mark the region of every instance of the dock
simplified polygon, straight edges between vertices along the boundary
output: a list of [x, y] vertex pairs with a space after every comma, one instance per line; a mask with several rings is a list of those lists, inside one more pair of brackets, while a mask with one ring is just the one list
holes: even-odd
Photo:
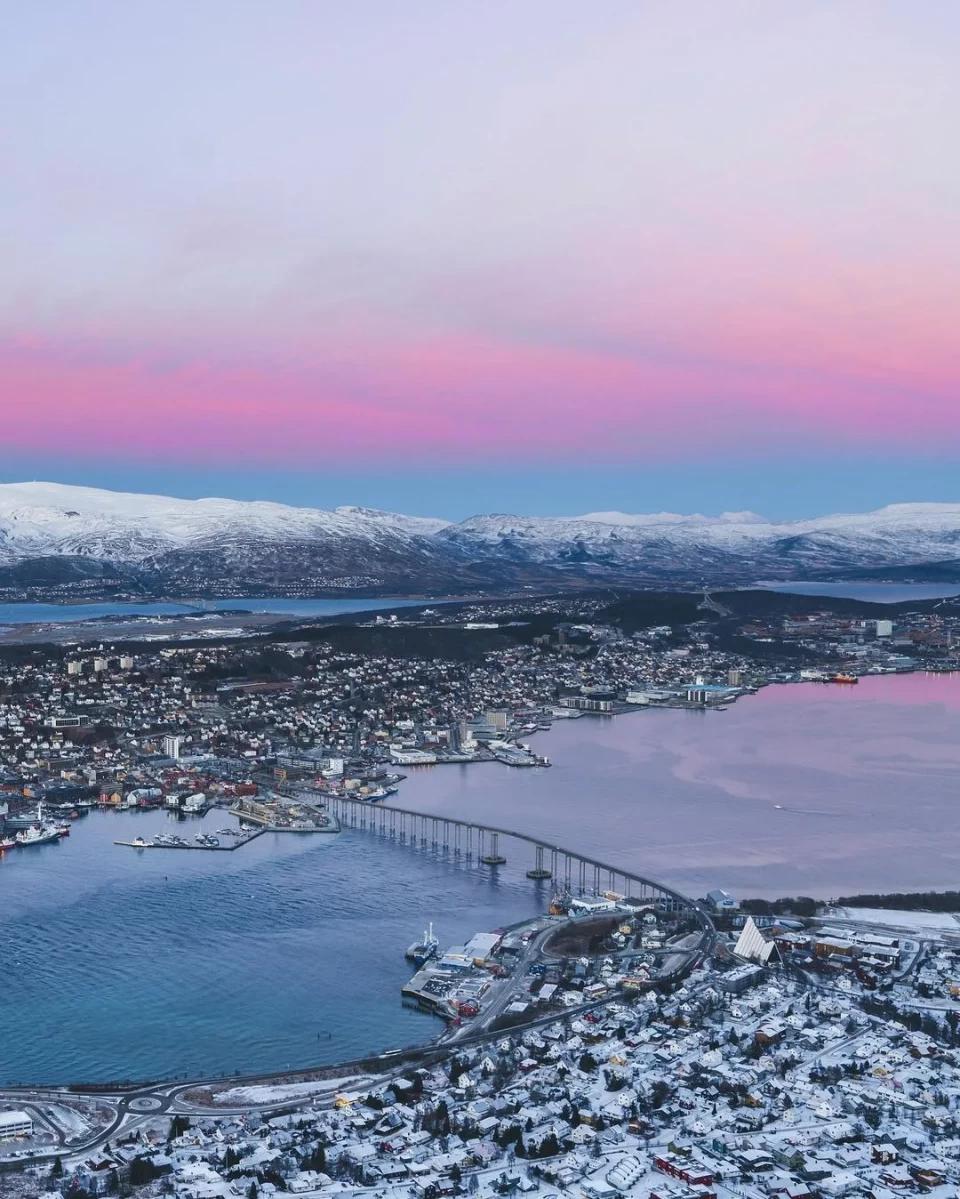
[[151, 849], [164, 850], [192, 850], [218, 852], [233, 852], [270, 830], [263, 828], [258, 828], [241, 837], [231, 838], [230, 843], [214, 845], [184, 841], [180, 842], [165, 842], [159, 843], [151, 841], [141, 842], [121, 840], [114, 840], [114, 845], [142, 850]]

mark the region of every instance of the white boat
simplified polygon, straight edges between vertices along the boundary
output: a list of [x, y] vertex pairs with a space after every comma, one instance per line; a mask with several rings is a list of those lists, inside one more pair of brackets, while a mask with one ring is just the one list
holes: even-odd
[[19, 846], [26, 847], [60, 841], [60, 833], [56, 826], [47, 825], [45, 826], [34, 826], [17, 834], [15, 839]]
[[407, 950], [405, 956], [408, 960], [412, 960], [418, 968], [438, 954], [439, 950], [439, 941], [433, 931], [432, 921], [422, 935], [421, 940], [410, 945]]

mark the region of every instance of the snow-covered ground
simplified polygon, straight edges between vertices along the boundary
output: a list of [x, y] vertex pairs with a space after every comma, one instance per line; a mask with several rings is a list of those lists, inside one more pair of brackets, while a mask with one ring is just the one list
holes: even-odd
[[308, 1098], [315, 1095], [334, 1095], [348, 1092], [350, 1088], [360, 1085], [364, 1080], [363, 1076], [352, 1076], [339, 1079], [271, 1086], [267, 1085], [235, 1087], [215, 1094], [214, 1101], [219, 1106], [240, 1106], [252, 1104], [263, 1104], [280, 1103]]
[[840, 908], [831, 909], [827, 919], [831, 917], [864, 923], [875, 924], [907, 929], [917, 932], [949, 932], [960, 933], [960, 919], [956, 914], [887, 909], [857, 908]]
[[50, 1104], [45, 1110], [52, 1120], [68, 1137], [73, 1139], [83, 1136], [89, 1130], [90, 1124], [78, 1110], [63, 1104]]

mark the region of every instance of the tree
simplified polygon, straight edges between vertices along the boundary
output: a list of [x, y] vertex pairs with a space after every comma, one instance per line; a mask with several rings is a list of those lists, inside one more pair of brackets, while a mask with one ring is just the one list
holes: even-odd
[[303, 1169], [312, 1171], [321, 1172], [325, 1171], [326, 1165], [325, 1149], [323, 1145], [317, 1144], [309, 1155], [304, 1159], [303, 1165]]
[[141, 1186], [151, 1182], [158, 1176], [159, 1172], [152, 1162], [142, 1156], [138, 1156], [131, 1161], [129, 1171], [129, 1181], [132, 1187]]
[[257, 1185], [256, 1180], [251, 1180], [247, 1192], [247, 1199], [258, 1199], [259, 1191]]
[[168, 1136], [168, 1141], [172, 1140], [182, 1135], [190, 1126], [190, 1121], [186, 1116], [180, 1115], [175, 1115], [171, 1120]]
[[542, 1157], [556, 1156], [560, 1151], [559, 1143], [555, 1133], [551, 1131], [544, 1139], [540, 1147], [539, 1155]]
[[58, 1179], [62, 1177], [64, 1172], [61, 1158], [57, 1156], [52, 1164], [50, 1172], [51, 1178]]

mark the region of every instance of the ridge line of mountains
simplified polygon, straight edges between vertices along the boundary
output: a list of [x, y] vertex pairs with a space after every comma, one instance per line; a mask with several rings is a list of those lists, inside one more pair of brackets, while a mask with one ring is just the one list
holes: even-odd
[[148, 594], [390, 594], [433, 595], [512, 591], [522, 587], [583, 589], [610, 586], [743, 586], [759, 580], [821, 580], [853, 577], [945, 582], [960, 581], [960, 504], [928, 503], [895, 504], [867, 513], [826, 516], [803, 521], [773, 522], [746, 511], [717, 516], [599, 512], [577, 517], [480, 515], [454, 522], [348, 506], [326, 511], [259, 501], [216, 499], [187, 500], [49, 483], [0, 483], [0, 587], [6, 592], [58, 591], [88, 595], [121, 591]]

